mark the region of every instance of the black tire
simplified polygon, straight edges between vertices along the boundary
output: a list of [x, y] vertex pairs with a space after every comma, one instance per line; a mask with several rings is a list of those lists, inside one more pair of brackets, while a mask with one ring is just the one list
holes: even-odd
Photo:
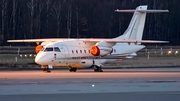
[[77, 68], [69, 68], [69, 71], [72, 72], [76, 72]]
[[99, 68], [94, 69], [94, 72], [103, 72], [101, 67], [97, 67]]

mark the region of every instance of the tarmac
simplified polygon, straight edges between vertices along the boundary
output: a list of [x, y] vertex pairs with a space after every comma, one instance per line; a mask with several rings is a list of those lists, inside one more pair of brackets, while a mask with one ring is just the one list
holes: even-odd
[[122, 101], [179, 101], [180, 97], [180, 68], [143, 68], [137, 69], [104, 69], [104, 72], [99, 73], [95, 72], [91, 69], [81, 69], [76, 72], [69, 72], [68, 69], [58, 70], [54, 70], [50, 73], [44, 73], [40, 70], [18, 70], [14, 71], [10, 70], [0, 70], [0, 100], [3, 101], [63, 101], [70, 101], [74, 100], [79, 101]]

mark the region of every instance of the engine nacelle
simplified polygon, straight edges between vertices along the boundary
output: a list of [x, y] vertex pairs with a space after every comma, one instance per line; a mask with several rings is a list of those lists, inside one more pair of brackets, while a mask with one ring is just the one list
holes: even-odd
[[111, 47], [97, 46], [95, 45], [90, 48], [90, 53], [95, 56], [104, 56], [108, 54], [112, 53], [113, 49]]
[[36, 46], [35, 51], [37, 55], [39, 52], [39, 50], [40, 52], [43, 47], [44, 46], [50, 43], [52, 43], [52, 42], [48, 40], [46, 41], [41, 43], [41, 45]]
[[39, 52], [39, 50], [40, 52], [43, 47], [42, 45], [38, 45], [37, 47], [36, 45], [35, 51], [37, 55]]

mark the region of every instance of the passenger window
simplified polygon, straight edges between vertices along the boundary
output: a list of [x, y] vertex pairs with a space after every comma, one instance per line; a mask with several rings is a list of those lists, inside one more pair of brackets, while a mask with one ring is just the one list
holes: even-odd
[[77, 55], [78, 53], [78, 51], [76, 50]]
[[74, 51], [72, 49], [72, 54], [74, 54]]
[[80, 50], [80, 53], [82, 53], [82, 50]]
[[86, 50], [84, 50], [84, 53], [86, 53]]
[[114, 48], [114, 53], [116, 53], [116, 50]]
[[58, 47], [54, 47], [54, 51], [59, 52], [60, 52], [60, 49]]

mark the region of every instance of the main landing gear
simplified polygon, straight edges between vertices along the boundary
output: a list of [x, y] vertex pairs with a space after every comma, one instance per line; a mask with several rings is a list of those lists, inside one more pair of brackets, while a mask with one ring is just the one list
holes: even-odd
[[103, 67], [94, 65], [93, 68], [94, 68], [94, 72], [103, 72], [102, 68]]
[[72, 72], [76, 72], [77, 68], [69, 67], [69, 71]]

